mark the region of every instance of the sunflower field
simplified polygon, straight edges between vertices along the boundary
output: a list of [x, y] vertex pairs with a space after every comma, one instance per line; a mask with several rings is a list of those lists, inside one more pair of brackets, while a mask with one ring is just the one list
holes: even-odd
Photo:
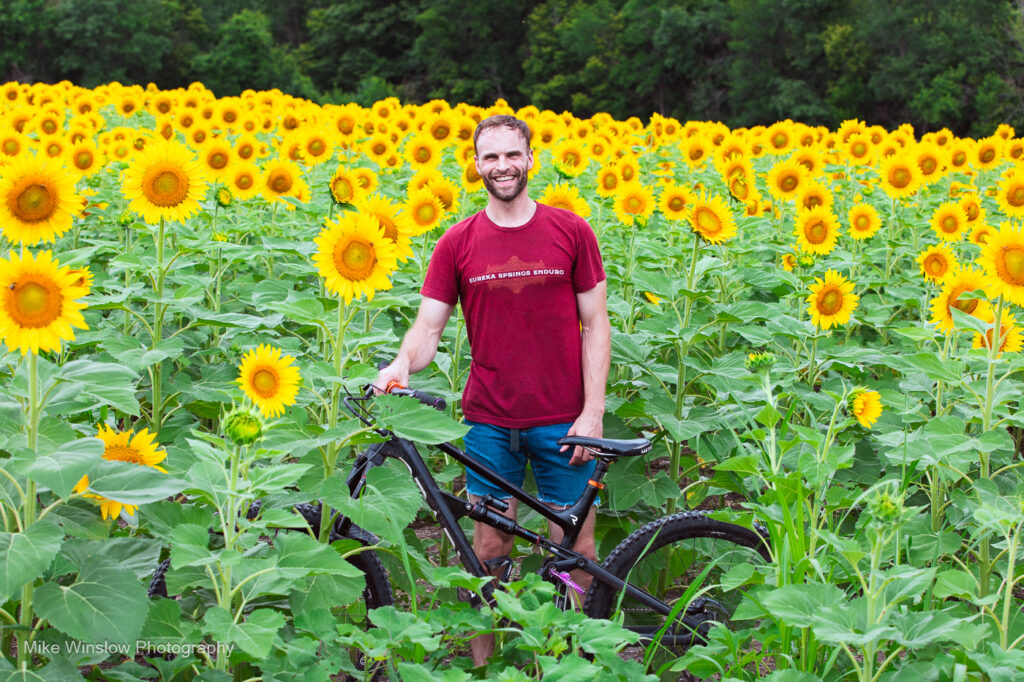
[[[383, 661], [389, 679], [595, 679], [1008, 680], [1024, 677], [1024, 496], [1020, 310], [1024, 303], [1024, 141], [1006, 124], [982, 140], [846, 121], [835, 131], [787, 120], [750, 129], [652, 116], [647, 121], [462, 103], [319, 105], [272, 90], [219, 99], [199, 83], [173, 92], [114, 83], [89, 90], [64, 84], [0, 86], [0, 560], [0, 679], [294, 680], [365, 679], [365, 661]], [[363, 500], [349, 501], [344, 479], [353, 454], [379, 438], [344, 411], [340, 401], [375, 377], [377, 361], [391, 359], [416, 313], [424, 272], [439, 234], [487, 203], [472, 160], [475, 123], [493, 113], [515, 113], [533, 130], [532, 197], [586, 217], [598, 236], [606, 268], [613, 335], [605, 436], [651, 438], [652, 453], [614, 465], [597, 522], [598, 555], [603, 557], [632, 530], [671, 511], [700, 508], [721, 519], [767, 529], [772, 560], [731, 570], [711, 589], [742, 594], [731, 628], [714, 627], [707, 643], [656, 667], [619, 624], [553, 608], [553, 588], [536, 576], [541, 558], [520, 547], [522, 566], [495, 610], [477, 610], [455, 596], [481, 583], [456, 567], [450, 543], [427, 529], [417, 489], [402, 469], [374, 468]], [[414, 378], [415, 386], [449, 399], [448, 415], [387, 395], [374, 406], [380, 423], [420, 443], [462, 437], [458, 399], [470, 362], [464, 322], [455, 314], [430, 368]], [[321, 500], [373, 532], [396, 593], [396, 606], [367, 610], [360, 572], [347, 560], [365, 550], [358, 542], [294, 531], [297, 508]], [[488, 668], [472, 668], [467, 641], [487, 630], [499, 636]], [[439, 482], [460, 493], [462, 470], [435, 452], [430, 461]]]

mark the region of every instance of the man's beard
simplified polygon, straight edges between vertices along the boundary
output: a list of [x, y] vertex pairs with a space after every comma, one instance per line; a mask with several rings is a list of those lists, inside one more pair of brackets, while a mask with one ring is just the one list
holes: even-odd
[[481, 178], [488, 192], [493, 196], [501, 201], [510, 202], [514, 200], [525, 188], [527, 184], [527, 175], [524, 173], [517, 176], [515, 184], [508, 188], [500, 188], [495, 185], [487, 175]]

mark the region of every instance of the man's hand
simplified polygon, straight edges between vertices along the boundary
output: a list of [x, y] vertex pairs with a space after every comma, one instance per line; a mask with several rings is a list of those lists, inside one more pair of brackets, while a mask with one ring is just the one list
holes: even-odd
[[374, 383], [374, 393], [377, 395], [383, 394], [392, 381], [403, 387], [407, 387], [409, 382], [409, 372], [408, 363], [399, 357], [388, 366], [380, 370], [377, 379]]
[[[578, 436], [600, 438], [603, 434], [603, 415], [583, 412], [576, 420], [567, 432], [567, 436]], [[593, 455], [581, 447], [576, 446], [569, 463], [574, 466], [580, 466], [593, 459]], [[559, 451], [564, 452], [570, 447], [564, 444]]]

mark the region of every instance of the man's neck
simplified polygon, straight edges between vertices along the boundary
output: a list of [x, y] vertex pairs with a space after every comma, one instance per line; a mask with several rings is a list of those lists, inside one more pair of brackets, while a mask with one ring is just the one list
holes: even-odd
[[532, 219], [536, 211], [536, 202], [529, 198], [528, 194], [524, 191], [511, 202], [506, 202], [490, 197], [485, 210], [488, 217], [496, 226], [512, 228], [522, 226]]

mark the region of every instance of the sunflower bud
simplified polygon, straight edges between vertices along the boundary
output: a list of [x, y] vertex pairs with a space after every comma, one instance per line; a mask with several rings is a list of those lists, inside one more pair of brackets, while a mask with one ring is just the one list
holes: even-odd
[[216, 201], [219, 206], [223, 208], [230, 206], [233, 200], [232, 194], [227, 188], [222, 187], [217, 189], [215, 196]]
[[226, 242], [230, 241], [229, 237], [226, 233], [220, 232], [215, 232], [212, 236], [212, 240], [220, 242]]
[[767, 372], [774, 364], [776, 360], [773, 354], [769, 352], [756, 352], [748, 354], [744, 364], [748, 370], [754, 372]]
[[117, 221], [120, 226], [125, 227], [131, 225], [133, 221], [133, 217], [132, 213], [126, 210], [121, 213], [118, 217]]
[[239, 445], [250, 445], [262, 438], [264, 425], [261, 418], [244, 407], [236, 407], [223, 418], [222, 422], [224, 433], [230, 440]]
[[815, 261], [811, 254], [800, 254], [797, 258], [797, 263], [802, 267], [812, 267]]

